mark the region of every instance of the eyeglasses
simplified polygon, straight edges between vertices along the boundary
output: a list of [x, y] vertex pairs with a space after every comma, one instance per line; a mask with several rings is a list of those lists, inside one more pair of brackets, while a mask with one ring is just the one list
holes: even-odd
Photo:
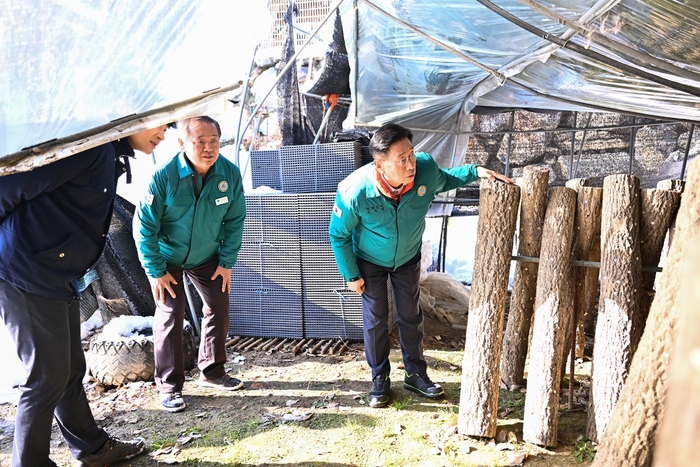
[[386, 159], [382, 159], [383, 162], [395, 164], [405, 168], [409, 163], [414, 163], [416, 160], [416, 156], [414, 152], [411, 152], [409, 155], [402, 158], [397, 161], [393, 161]]

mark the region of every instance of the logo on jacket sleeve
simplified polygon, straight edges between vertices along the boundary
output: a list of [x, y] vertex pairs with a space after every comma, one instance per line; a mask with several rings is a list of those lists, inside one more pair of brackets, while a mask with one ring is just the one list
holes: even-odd
[[151, 205], [153, 203], [154, 197], [152, 194], [148, 193], [142, 197], [142, 200], [143, 204], [147, 205]]
[[224, 180], [224, 181], [219, 182], [218, 187], [219, 191], [221, 192], [225, 192], [228, 190], [229, 186], [228, 182]]
[[334, 203], [333, 212], [336, 216], [336, 217], [341, 218], [342, 216], [342, 210], [335, 204]]
[[423, 196], [426, 194], [427, 190], [427, 189], [426, 185], [420, 185], [417, 189], [417, 195], [422, 197]]

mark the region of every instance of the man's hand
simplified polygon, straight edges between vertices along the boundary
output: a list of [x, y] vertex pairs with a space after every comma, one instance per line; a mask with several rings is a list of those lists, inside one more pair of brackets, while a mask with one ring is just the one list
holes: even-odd
[[355, 292], [361, 295], [363, 294], [365, 288], [364, 284], [364, 280], [365, 279], [361, 278], [359, 280], [351, 282], [347, 282], [347, 285], [350, 290]]
[[222, 277], [222, 292], [229, 293], [230, 289], [231, 275], [231, 269], [228, 269], [221, 266], [218, 266], [214, 274], [211, 278], [212, 280], [216, 280], [217, 277], [220, 276]]
[[171, 285], [172, 284], [178, 284], [172, 275], [168, 271], [164, 276], [157, 278], [149, 278], [154, 296], [156, 301], [161, 303], [165, 303], [165, 291], [167, 290], [171, 297], [175, 299], [176, 295]]
[[484, 168], [485, 167], [477, 166], [477, 172], [478, 176], [483, 179], [496, 180], [509, 184], [513, 184], [516, 182], [512, 179], [507, 177], [506, 176], [492, 170]]

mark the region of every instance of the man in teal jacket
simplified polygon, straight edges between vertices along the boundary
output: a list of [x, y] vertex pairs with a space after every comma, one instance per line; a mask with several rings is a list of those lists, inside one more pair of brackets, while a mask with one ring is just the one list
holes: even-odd
[[404, 388], [431, 399], [441, 398], [444, 393], [440, 385], [433, 383], [427, 375], [427, 365], [423, 355], [423, 316], [419, 306], [420, 255], [426, 215], [436, 195], [456, 188], [481, 178], [513, 183], [512, 179], [474, 164], [442, 170], [427, 153], [414, 153], [411, 131], [399, 125], [390, 123], [378, 128], [369, 143], [374, 162], [355, 171], [339, 184], [329, 227], [330, 239], [339, 270], [347, 282], [348, 288], [362, 295], [365, 355], [372, 372], [373, 387], [368, 396], [369, 407], [383, 407], [388, 403], [390, 392], [390, 380], [387, 277], [391, 278], [397, 311], [402, 354], [405, 367]]
[[235, 391], [243, 387], [243, 383], [227, 374], [224, 367], [226, 361], [225, 342], [228, 333], [229, 315], [229, 298], [231, 271], [241, 246], [244, 221], [246, 213], [241, 174], [237, 166], [219, 155], [221, 131], [218, 122], [208, 117], [195, 117], [178, 122], [179, 140], [182, 151], [154, 173], [146, 194], [140, 201], [134, 220], [134, 234], [141, 262], [151, 283], [157, 307], [154, 315], [155, 378], [163, 410], [177, 413], [186, 407], [182, 394], [185, 379], [183, 349], [183, 322], [185, 310], [185, 296], [183, 274], [187, 274], [203, 298], [204, 305], [198, 364], [201, 373], [197, 385]]

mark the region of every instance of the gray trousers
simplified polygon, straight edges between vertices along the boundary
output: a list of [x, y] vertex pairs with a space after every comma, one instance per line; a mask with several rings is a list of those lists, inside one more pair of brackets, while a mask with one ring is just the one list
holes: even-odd
[[186, 300], [183, 274], [187, 274], [202, 297], [204, 303], [201, 330], [198, 366], [202, 374], [209, 379], [221, 378], [225, 373], [224, 365], [227, 359], [225, 345], [228, 333], [230, 304], [228, 293], [222, 292], [222, 280], [220, 276], [214, 281], [210, 280], [218, 266], [218, 254], [199, 266], [186, 270], [170, 264], [166, 265], [167, 271], [177, 280], [177, 285], [172, 286], [177, 297], [173, 298], [165, 291], [165, 303], [157, 302], [153, 325], [155, 364], [155, 381], [160, 393], [181, 392], [185, 381], [183, 346], [183, 324]]
[[89, 455], [101, 448], [108, 439], [107, 433], [96, 424], [87, 400], [82, 381], [86, 371], [85, 357], [81, 344], [79, 302], [51, 299], [26, 292], [0, 279], [0, 314], [14, 341], [17, 353], [27, 371], [26, 383], [21, 384], [15, 426], [12, 467], [43, 467], [51, 464], [49, 456], [52, 422], [54, 417], [74, 457], [79, 458]]
[[388, 322], [389, 308], [388, 304], [387, 277], [391, 278], [396, 305], [401, 349], [406, 372], [425, 374], [428, 367], [423, 356], [423, 336], [424, 332], [423, 315], [419, 306], [420, 278], [420, 253], [406, 264], [394, 270], [357, 258], [358, 267], [365, 282], [365, 288], [362, 299], [365, 356], [372, 373], [372, 379], [381, 373], [389, 374], [391, 369], [389, 359], [390, 348]]

